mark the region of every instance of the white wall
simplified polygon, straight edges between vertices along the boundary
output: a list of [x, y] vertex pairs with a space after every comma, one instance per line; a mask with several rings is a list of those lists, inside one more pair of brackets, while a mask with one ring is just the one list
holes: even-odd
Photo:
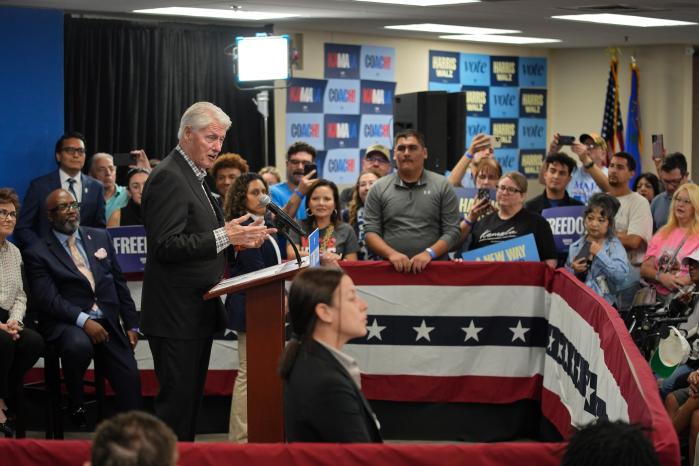
[[[600, 132], [609, 67], [609, 56], [604, 49], [549, 49], [529, 47], [493, 46], [448, 41], [409, 39], [310, 31], [277, 30], [276, 33], [303, 33], [303, 69], [294, 71], [295, 77], [323, 79], [323, 46], [327, 43], [388, 46], [396, 49], [396, 94], [428, 90], [428, 62], [429, 50], [454, 51], [495, 55], [542, 56], [549, 58], [548, 75], [548, 137], [556, 131], [577, 136], [584, 131]], [[684, 45], [650, 46], [621, 49], [619, 75], [622, 112], [625, 125], [630, 84], [629, 59], [634, 54], [641, 72], [641, 90], [640, 99], [644, 147], [642, 157], [643, 172], [652, 168], [650, 134], [663, 133], [667, 150], [684, 152], [691, 164], [692, 130], [692, 58]], [[284, 90], [276, 90], [275, 96], [276, 165], [284, 171], [286, 94]], [[533, 185], [530, 194], [539, 190]]]

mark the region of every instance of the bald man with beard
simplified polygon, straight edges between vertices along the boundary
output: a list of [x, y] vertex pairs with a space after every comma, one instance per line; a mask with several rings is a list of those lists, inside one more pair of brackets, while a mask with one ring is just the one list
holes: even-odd
[[[99, 355], [102, 359], [106, 377], [115, 391], [117, 408], [122, 411], [141, 408], [140, 380], [134, 352], [138, 339], [138, 318], [136, 309], [117, 261], [111, 239], [106, 230], [80, 226], [79, 205], [69, 191], [59, 189], [50, 193], [46, 200], [46, 213], [51, 230], [23, 253], [34, 305], [39, 310], [39, 329], [46, 341], [56, 345], [61, 360], [69, 397], [71, 418], [76, 427], [85, 427], [86, 417], [83, 402], [83, 377], [94, 355]], [[119, 319], [123, 320], [125, 331]]]

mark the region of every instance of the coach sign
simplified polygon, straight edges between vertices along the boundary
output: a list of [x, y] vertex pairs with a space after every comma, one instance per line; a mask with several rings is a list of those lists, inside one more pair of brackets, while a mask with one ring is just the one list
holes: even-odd
[[108, 231], [112, 239], [118, 262], [123, 273], [132, 273], [143, 272], [147, 253], [145, 228], [141, 225], [135, 226], [126, 226], [109, 228]]

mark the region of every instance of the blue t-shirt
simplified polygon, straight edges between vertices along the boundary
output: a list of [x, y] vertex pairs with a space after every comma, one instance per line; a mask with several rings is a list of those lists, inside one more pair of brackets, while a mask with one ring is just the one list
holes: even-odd
[[[270, 187], [270, 195], [273, 202], [280, 207], [283, 208], [291, 197], [294, 191], [289, 186], [287, 182], [281, 182]], [[298, 209], [295, 218], [299, 220], [303, 220], [307, 218], [306, 209], [306, 198], [304, 196]]]

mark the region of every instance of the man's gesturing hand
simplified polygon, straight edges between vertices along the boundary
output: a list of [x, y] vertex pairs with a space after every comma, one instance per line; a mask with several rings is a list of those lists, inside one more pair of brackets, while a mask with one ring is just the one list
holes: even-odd
[[250, 218], [250, 213], [243, 216], [232, 220], [224, 224], [226, 233], [232, 245], [238, 245], [247, 248], [256, 248], [261, 246], [269, 234], [276, 232], [276, 229], [265, 227], [263, 218], [259, 218], [252, 223], [246, 226], [240, 225]]

